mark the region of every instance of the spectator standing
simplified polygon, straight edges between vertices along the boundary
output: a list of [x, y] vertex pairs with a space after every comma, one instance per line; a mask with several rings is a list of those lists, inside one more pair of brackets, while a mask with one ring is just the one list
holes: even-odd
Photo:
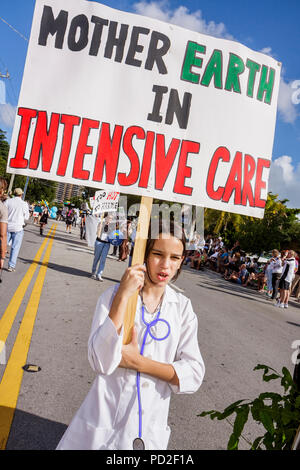
[[277, 306], [281, 308], [288, 308], [288, 304], [290, 289], [291, 284], [294, 277], [295, 263], [294, 250], [288, 250], [287, 255], [284, 261], [281, 278], [279, 282], [280, 293], [280, 297], [279, 302]]
[[15, 197], [4, 201], [8, 211], [8, 225], [7, 240], [8, 244], [11, 240], [11, 245], [10, 256], [8, 264], [8, 271], [10, 272], [15, 271], [18, 256], [21, 246], [24, 234], [23, 225], [24, 227], [24, 221], [29, 219], [29, 213], [28, 204], [22, 200], [23, 190], [20, 188], [16, 188], [14, 192]]
[[272, 249], [272, 256], [270, 263], [272, 267], [272, 286], [273, 290], [271, 299], [277, 301], [278, 289], [279, 282], [282, 272], [282, 262], [281, 257], [278, 250], [274, 249], [273, 251]]
[[3, 201], [4, 193], [7, 187], [7, 184], [6, 180], [2, 177], [0, 177], [0, 270], [2, 270], [4, 265], [5, 258], [7, 249], [7, 232], [8, 212], [7, 208], [4, 204]]
[[300, 269], [299, 256], [298, 259], [295, 260], [298, 261], [298, 267], [296, 273], [295, 271], [295, 276], [292, 282], [291, 288], [291, 292], [292, 294], [295, 289], [295, 296], [299, 303], [300, 301]]
[[268, 260], [265, 272], [267, 283], [267, 292], [266, 294], [268, 299], [271, 300], [272, 298], [272, 289], [273, 291], [272, 282], [272, 265], [270, 260]]

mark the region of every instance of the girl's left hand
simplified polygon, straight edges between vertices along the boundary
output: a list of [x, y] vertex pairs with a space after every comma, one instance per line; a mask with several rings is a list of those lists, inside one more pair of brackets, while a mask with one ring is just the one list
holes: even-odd
[[123, 345], [122, 350], [122, 359], [119, 365], [119, 367], [131, 369], [138, 371], [139, 369], [140, 362], [142, 357], [139, 351], [138, 343], [137, 338], [137, 332], [135, 327], [133, 327], [132, 338], [131, 342], [127, 345]]

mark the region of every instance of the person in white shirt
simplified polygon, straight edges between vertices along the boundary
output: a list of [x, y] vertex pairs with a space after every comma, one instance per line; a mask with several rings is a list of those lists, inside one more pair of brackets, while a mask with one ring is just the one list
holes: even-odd
[[[104, 292], [98, 300], [88, 343], [88, 356], [90, 364], [97, 376], [89, 392], [57, 446], [58, 450], [162, 450], [167, 448], [170, 435], [168, 416], [171, 393], [190, 394], [198, 390], [203, 380], [205, 368], [199, 348], [197, 335], [198, 319], [188, 298], [172, 289], [168, 284], [178, 278], [185, 255], [185, 244], [184, 231], [180, 236], [171, 221], [170, 227], [159, 227], [157, 236], [152, 233], [147, 241], [144, 264], [138, 264], [126, 269], [119, 285], [113, 286]], [[123, 345], [124, 319], [129, 299], [138, 289], [139, 293], [131, 342]]]
[[8, 216], [6, 207], [2, 201], [2, 197], [4, 197], [4, 193], [7, 187], [7, 183], [5, 179], [2, 177], [0, 177], [0, 270], [4, 269], [3, 268], [6, 254], [7, 246], [7, 222]]
[[278, 288], [279, 282], [282, 272], [282, 262], [280, 254], [278, 250], [274, 249], [273, 251], [272, 249], [272, 256], [273, 256], [270, 261], [270, 265], [272, 266], [272, 286], [273, 290], [272, 291], [272, 295], [271, 299], [276, 301], [278, 293]]
[[10, 258], [8, 264], [8, 271], [15, 271], [18, 256], [21, 246], [24, 234], [23, 228], [25, 220], [29, 220], [29, 211], [28, 204], [22, 200], [23, 192], [21, 188], [15, 188], [14, 193], [15, 197], [6, 200], [5, 203], [8, 213], [7, 241], [8, 245], [11, 242]]
[[277, 306], [281, 308], [288, 308], [288, 303], [290, 291], [290, 287], [295, 274], [295, 254], [293, 250], [289, 250], [283, 264], [282, 274], [279, 282], [280, 294], [280, 298]]

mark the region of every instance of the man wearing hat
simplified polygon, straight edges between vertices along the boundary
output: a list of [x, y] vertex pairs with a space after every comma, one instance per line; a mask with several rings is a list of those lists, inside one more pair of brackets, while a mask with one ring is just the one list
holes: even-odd
[[8, 264], [8, 271], [15, 271], [16, 264], [19, 252], [24, 234], [23, 228], [25, 219], [29, 219], [29, 211], [28, 204], [22, 200], [23, 190], [20, 188], [15, 188], [14, 193], [15, 197], [6, 200], [5, 202], [8, 212], [8, 222], [7, 243], [9, 244], [11, 240], [11, 245], [10, 256]]

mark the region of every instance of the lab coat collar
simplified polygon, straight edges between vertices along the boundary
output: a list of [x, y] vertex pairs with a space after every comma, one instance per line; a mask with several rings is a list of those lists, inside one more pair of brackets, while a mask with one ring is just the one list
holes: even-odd
[[[167, 303], [178, 303], [179, 301], [178, 295], [177, 294], [174, 289], [167, 285], [163, 297], [162, 305], [164, 305]], [[138, 301], [141, 306], [142, 303], [141, 296], [139, 295], [138, 297]]]
[[178, 303], [179, 301], [178, 296], [174, 289], [167, 285], [166, 288], [164, 296], [164, 302], [173, 303]]

